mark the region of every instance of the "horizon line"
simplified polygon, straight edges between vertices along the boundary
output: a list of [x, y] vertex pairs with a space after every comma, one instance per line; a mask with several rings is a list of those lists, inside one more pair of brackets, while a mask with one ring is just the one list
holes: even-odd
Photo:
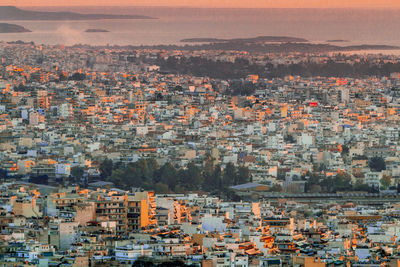
[[184, 6], [176, 5], [172, 6], [164, 5], [0, 5], [0, 7], [10, 7], [27, 8], [32, 7], [37, 8], [41, 7], [62, 8], [84, 8], [91, 7], [95, 8], [108, 7], [108, 8], [113, 7], [126, 7], [149, 8], [183, 8], [194, 9], [192, 8], [199, 9], [233, 9], [238, 10], [245, 9], [249, 10], [262, 9], [322, 9], [320, 10], [327, 9], [341, 9], [339, 10], [348, 9], [370, 10], [375, 9], [400, 9], [400, 5], [395, 7], [384, 6], [356, 7], [234, 7], [212, 6], [200, 6], [182, 5]]

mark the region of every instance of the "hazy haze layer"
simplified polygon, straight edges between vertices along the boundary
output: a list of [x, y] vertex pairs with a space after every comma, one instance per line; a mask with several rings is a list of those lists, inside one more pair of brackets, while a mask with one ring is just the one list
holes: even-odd
[[[216, 9], [133, 7], [70, 7], [66, 8], [54, 7], [50, 8], [40, 7], [30, 9], [54, 11], [60, 10], [87, 13], [131, 14], [143, 15], [160, 18], [156, 20], [111, 20], [89, 21], [15, 21], [9, 22], [23, 26], [33, 31], [32, 33], [16, 34], [1, 34], [0, 39], [7, 41], [19, 40], [50, 44], [68, 44], [85, 43], [94, 45], [117, 44], [121, 45], [160, 44], [178, 44], [180, 39], [197, 37], [212, 38], [245, 38], [266, 35], [272, 35], [302, 37], [314, 42], [322, 42], [335, 39], [350, 40], [351, 42], [345, 44], [379, 44], [400, 45], [400, 9], [387, 10], [383, 9], [374, 10], [370, 9], [232, 9]], [[107, 33], [85, 33], [84, 31], [90, 28], [99, 28], [111, 31]]]

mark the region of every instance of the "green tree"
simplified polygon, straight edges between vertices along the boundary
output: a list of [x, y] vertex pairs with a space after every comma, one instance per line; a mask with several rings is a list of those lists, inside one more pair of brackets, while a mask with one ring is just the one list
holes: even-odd
[[111, 176], [109, 177], [109, 181], [113, 183], [117, 187], [123, 187], [123, 188], [127, 186], [127, 183], [125, 179], [124, 181], [125, 174], [124, 169], [115, 169], [114, 171], [113, 169]]
[[349, 147], [346, 145], [342, 145], [342, 153], [341, 151], [342, 155], [348, 155], [349, 153]]
[[145, 185], [150, 187], [153, 183], [154, 177], [158, 169], [158, 165], [154, 159], [142, 159], [138, 161], [133, 163], [129, 163], [125, 169], [125, 173], [126, 181], [127, 185], [139, 187]]
[[370, 187], [366, 184], [363, 183], [361, 179], [357, 179], [356, 183], [354, 185], [353, 190], [358, 191], [363, 191], [368, 192], [370, 191]]
[[178, 86], [175, 86], [173, 90], [175, 91], [179, 91], [182, 92], [183, 91], [183, 87], [180, 85], [176, 85]]
[[315, 185], [320, 185], [320, 177], [317, 173], [313, 172], [312, 173], [308, 172], [306, 175], [306, 176], [310, 176], [309, 177], [305, 185], [305, 191], [307, 192], [311, 192], [311, 188]]
[[208, 156], [204, 163], [204, 167], [203, 169], [204, 173], [206, 173], [211, 174], [213, 171], [214, 167], [214, 163], [212, 158], [211, 155], [208, 155]]
[[75, 182], [76, 181], [80, 181], [84, 174], [84, 169], [82, 167], [78, 166], [75, 166], [71, 168], [71, 176], [74, 177]]
[[275, 184], [271, 187], [270, 187], [268, 191], [271, 192], [282, 192], [283, 190], [282, 186], [278, 184]]
[[152, 179], [153, 177], [155, 172], [159, 167], [155, 159], [151, 158], [149, 159], [145, 159], [139, 160], [137, 165], [140, 170], [142, 174], [142, 180], [147, 181], [153, 180]]
[[381, 172], [381, 171], [386, 169], [386, 167], [385, 160], [381, 157], [372, 157], [369, 162], [369, 166], [371, 169], [372, 170], [377, 172]]
[[333, 181], [333, 192], [342, 191], [350, 191], [352, 187], [351, 184], [351, 178], [349, 174], [345, 173], [338, 173]]
[[40, 184], [46, 184], [47, 186], [49, 178], [47, 175], [40, 175], [38, 176], [32, 176], [30, 177], [30, 181], [31, 183]]
[[317, 184], [315, 184], [311, 186], [309, 190], [310, 193], [320, 193], [321, 191], [321, 186]]
[[4, 180], [5, 181], [7, 177], [7, 170], [1, 168], [0, 171], [0, 180]]
[[296, 142], [296, 141], [292, 135], [290, 134], [288, 134], [284, 136], [284, 141], [287, 143], [291, 143], [291, 144]]
[[185, 187], [190, 190], [199, 189], [200, 189], [203, 182], [203, 176], [202, 176], [200, 168], [197, 166], [192, 162], [191, 162], [187, 165], [186, 172], [186, 183], [184, 183]]
[[210, 192], [213, 191], [218, 191], [222, 190], [223, 185], [222, 183], [222, 179], [221, 164], [220, 166], [219, 164], [215, 166], [212, 172], [213, 173], [206, 173], [204, 178], [203, 189]]
[[380, 180], [380, 184], [382, 185], [383, 189], [388, 189], [390, 187], [391, 183], [391, 177], [387, 175], [383, 175], [383, 176]]
[[238, 178], [236, 174], [236, 169], [233, 163], [229, 162], [225, 167], [224, 171], [223, 172], [223, 179], [222, 177], [223, 186], [228, 187], [234, 184], [236, 185], [238, 182]]
[[241, 200], [241, 197], [233, 190], [229, 188], [226, 188], [224, 191], [224, 195], [231, 201], [232, 201], [236, 202]]
[[70, 80], [77, 81], [81, 81], [86, 79], [86, 75], [83, 73], [75, 72], [70, 78]]
[[250, 171], [249, 171], [248, 167], [243, 166], [239, 166], [237, 172], [237, 184], [241, 184], [248, 183], [250, 181], [251, 177]]
[[177, 178], [178, 184], [176, 185], [178, 185], [182, 188], [187, 188], [185, 187], [187, 183], [186, 179], [187, 181], [187, 172], [182, 168], [180, 168], [177, 173]]
[[106, 179], [111, 176], [113, 168], [113, 161], [110, 159], [105, 159], [100, 165], [99, 169], [100, 171], [100, 175], [102, 179]]
[[178, 180], [177, 173], [178, 173], [176, 169], [168, 162], [163, 165], [158, 172], [160, 176], [158, 181], [157, 182], [161, 181], [162, 183], [167, 184], [170, 189], [173, 190], [177, 184]]
[[165, 184], [160, 182], [161, 183], [157, 183], [154, 185], [154, 189], [157, 194], [166, 194], [170, 192], [170, 189], [169, 191], [168, 185]]

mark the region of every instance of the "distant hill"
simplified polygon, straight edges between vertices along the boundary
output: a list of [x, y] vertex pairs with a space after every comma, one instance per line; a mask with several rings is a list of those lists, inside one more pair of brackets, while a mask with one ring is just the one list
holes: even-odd
[[325, 42], [331, 43], [335, 43], [350, 42], [348, 40], [338, 39], [331, 39], [333, 40], [328, 40]]
[[27, 29], [22, 26], [14, 24], [2, 23], [0, 23], [0, 33], [16, 33], [31, 32], [31, 31]]
[[112, 19], [155, 19], [147, 16], [135, 15], [122, 15], [100, 14], [85, 14], [70, 12], [54, 12], [32, 11], [25, 10], [12, 6], [0, 6], [0, 19], [4, 21], [5, 20], [89, 20]]
[[337, 47], [336, 51], [350, 51], [367, 50], [400, 50], [400, 47], [398, 46], [385, 45], [381, 45], [377, 44], [379, 45], [355, 45], [351, 46]]
[[108, 30], [95, 28], [96, 29], [88, 29], [84, 32], [91, 33], [98, 33], [105, 32], [103, 33], [108, 32], [109, 32]]
[[239, 51], [243, 51], [259, 53], [292, 53], [296, 52], [309, 53], [316, 53], [340, 51], [376, 50], [400, 50], [400, 46], [380, 45], [366, 45], [340, 46], [327, 43], [320, 43], [296, 42], [271, 42], [271, 43], [259, 41], [252, 41], [248, 42], [244, 41], [228, 41], [224, 42], [198, 43], [188, 45], [190, 44], [180, 45], [164, 45], [142, 46], [135, 47], [142, 49], [144, 48], [170, 50], [186, 50], [190, 51], [209, 50]]
[[243, 38], [229, 39], [207, 38], [192, 38], [182, 39], [181, 42], [192, 43], [216, 43], [235, 42], [247, 43], [260, 42], [279, 42], [277, 43], [284, 42], [308, 42], [308, 40], [303, 38], [292, 37], [282, 36], [258, 36], [260, 37], [250, 38]]

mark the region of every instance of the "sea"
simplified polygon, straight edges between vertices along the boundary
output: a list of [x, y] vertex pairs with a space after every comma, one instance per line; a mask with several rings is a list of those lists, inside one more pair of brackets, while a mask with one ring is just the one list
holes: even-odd
[[[114, 20], [74, 21], [4, 21], [6, 22], [21, 25], [31, 30], [31, 33], [24, 33], [0, 34], [0, 40], [7, 41], [33, 41], [38, 44], [57, 44], [70, 45], [79, 44], [102, 45], [140, 45], [181, 44], [180, 40], [186, 38], [245, 38], [270, 35], [277, 36], [287, 36], [304, 38], [314, 43], [325, 43], [329, 40], [342, 40], [342, 42], [331, 42], [337, 45], [379, 44], [400, 46], [400, 9], [247, 9], [164, 7], [23, 7], [29, 10], [54, 11], [70, 11], [84, 13], [127, 14], [147, 15], [158, 19]], [[86, 33], [85, 30], [90, 28], [100, 28], [110, 31], [98, 33]]]

